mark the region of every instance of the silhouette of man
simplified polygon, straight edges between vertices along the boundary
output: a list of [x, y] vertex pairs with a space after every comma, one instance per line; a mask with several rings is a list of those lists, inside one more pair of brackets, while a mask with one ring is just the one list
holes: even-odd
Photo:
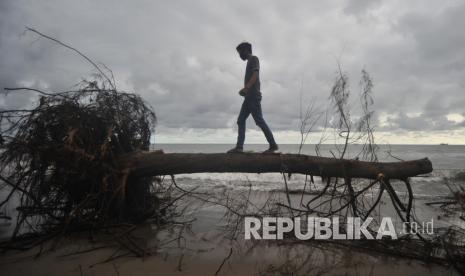
[[247, 60], [247, 64], [244, 81], [244, 87], [239, 91], [239, 95], [243, 96], [244, 98], [237, 121], [238, 127], [238, 134], [236, 147], [228, 151], [228, 153], [238, 153], [243, 152], [243, 148], [245, 137], [246, 125], [246, 121], [249, 115], [251, 114], [257, 126], [259, 126], [263, 132], [269, 144], [269, 148], [263, 153], [272, 153], [278, 149], [278, 146], [275, 141], [272, 133], [265, 121], [262, 114], [261, 101], [262, 96], [260, 90], [259, 67], [259, 60], [256, 56], [252, 55], [252, 48], [251, 44], [247, 42], [243, 42], [236, 47], [237, 52], [242, 60]]

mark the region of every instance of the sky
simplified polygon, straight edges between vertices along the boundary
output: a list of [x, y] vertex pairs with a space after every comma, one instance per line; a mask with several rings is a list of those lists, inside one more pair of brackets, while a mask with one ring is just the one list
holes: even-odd
[[[465, 144], [465, 31], [465, 1], [449, 0], [375, 0], [289, 1], [267, 0], [258, 1], [226, 0], [119, 1], [109, 0], [90, 1], [46, 0], [1, 0], [0, 5], [0, 88], [25, 86], [51, 91], [66, 91], [94, 72], [92, 66], [73, 52], [25, 30], [27, 25], [73, 46], [95, 61], [104, 64], [113, 71], [118, 89], [139, 94], [154, 108], [158, 118], [154, 141], [158, 143], [235, 143], [237, 129], [236, 120], [243, 99], [237, 93], [243, 86], [245, 63], [238, 56], [234, 47], [245, 40], [253, 44], [253, 53], [259, 57], [263, 113], [279, 144], [300, 143], [300, 110], [313, 104], [315, 112], [334, 114], [329, 96], [340, 65], [349, 80], [351, 119], [358, 119], [361, 70], [367, 70], [373, 82], [372, 124], [378, 144]], [[0, 110], [36, 105], [38, 99], [30, 92], [0, 96]], [[250, 117], [247, 123], [246, 143], [266, 143], [264, 136]], [[320, 119], [306, 142], [315, 143], [319, 141], [324, 122]]]

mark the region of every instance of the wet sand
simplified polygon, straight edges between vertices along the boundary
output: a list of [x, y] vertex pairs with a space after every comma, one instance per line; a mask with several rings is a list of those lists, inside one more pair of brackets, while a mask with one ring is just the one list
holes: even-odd
[[[85, 237], [73, 237], [60, 241], [55, 250], [43, 253], [37, 257], [38, 247], [25, 252], [8, 252], [0, 255], [0, 268], [3, 275], [215, 275], [222, 263], [224, 263], [218, 275], [390, 275], [459, 275], [454, 269], [435, 264], [383, 255], [372, 252], [365, 252], [346, 247], [323, 245], [321, 243], [305, 242], [252, 241], [243, 239], [243, 234], [239, 234], [236, 240], [230, 240], [223, 227], [227, 224], [223, 219], [224, 209], [216, 206], [197, 204], [190, 202], [191, 213], [185, 215], [185, 219], [196, 218], [190, 228], [184, 231], [183, 239], [166, 244], [176, 233], [161, 232], [151, 225], [140, 226], [134, 234], [141, 246], [157, 248], [155, 255], [142, 258], [132, 257], [121, 257], [104, 263], [110, 257], [121, 253], [116, 245], [79, 254], [77, 252], [101, 246], [103, 244], [93, 244]], [[257, 196], [266, 196], [264, 192]]]
[[[143, 258], [120, 258], [114, 261], [101, 264], [95, 264], [108, 257], [115, 250], [99, 250], [75, 256], [61, 257], [61, 255], [68, 253], [68, 248], [64, 247], [36, 258], [32, 257], [33, 251], [20, 254], [11, 254], [7, 257], [2, 256], [0, 260], [2, 275], [214, 275], [223, 261], [224, 255], [211, 256], [207, 257], [199, 255], [170, 256], [162, 255]], [[454, 270], [434, 265], [430, 265], [418, 262], [356, 254], [347, 251], [344, 255], [336, 257], [329, 256], [321, 262], [312, 258], [308, 259], [304, 258], [300, 260], [305, 262], [306, 267], [300, 270], [298, 275], [425, 275], [458, 275]], [[218, 275], [280, 275], [292, 272], [298, 264], [286, 264], [277, 260], [279, 256], [286, 258], [286, 254], [274, 246], [254, 252], [252, 257], [245, 256], [233, 258], [225, 263]], [[265, 252], [267, 257], [257, 255]], [[336, 260], [341, 256], [342, 260]], [[269, 254], [272, 250], [274, 254]], [[271, 259], [269, 255], [274, 255]]]

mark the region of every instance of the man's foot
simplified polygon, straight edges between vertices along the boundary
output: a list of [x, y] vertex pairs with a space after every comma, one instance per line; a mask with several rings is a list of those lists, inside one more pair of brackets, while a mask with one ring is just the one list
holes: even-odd
[[228, 150], [227, 153], [243, 153], [243, 149], [238, 147], [235, 147], [235, 148]]
[[279, 149], [278, 145], [270, 145], [269, 149], [266, 150], [262, 153], [266, 154], [273, 153]]

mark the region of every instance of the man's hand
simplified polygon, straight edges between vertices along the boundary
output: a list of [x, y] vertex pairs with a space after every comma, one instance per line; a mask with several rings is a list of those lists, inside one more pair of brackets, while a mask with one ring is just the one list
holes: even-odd
[[245, 87], [239, 91], [239, 95], [245, 97], [246, 93], [247, 95], [248, 90], [249, 89]]

